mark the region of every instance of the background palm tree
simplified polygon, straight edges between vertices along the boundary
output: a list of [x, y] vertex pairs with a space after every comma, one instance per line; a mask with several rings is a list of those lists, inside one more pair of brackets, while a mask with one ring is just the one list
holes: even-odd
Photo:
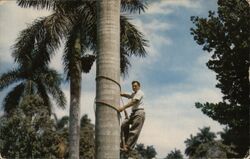
[[[86, 50], [92, 50], [94, 54], [96, 53], [96, 45], [97, 41], [96, 37], [96, 1], [77, 0], [67, 1], [48, 0], [40, 1], [18, 0], [18, 4], [23, 7], [34, 7], [40, 9], [49, 9], [53, 10], [53, 15], [37, 21], [41, 27], [37, 29], [31, 37], [26, 39], [32, 39], [37, 38], [42, 39], [42, 45], [49, 49], [42, 54], [45, 64], [49, 61], [51, 56], [56, 48], [58, 48], [60, 41], [63, 37], [66, 39], [64, 58], [65, 71], [67, 74], [71, 84], [70, 115], [70, 158], [77, 158], [79, 148], [79, 123], [80, 101], [81, 79], [81, 71], [88, 72], [96, 56], [94, 55], [86, 55]], [[141, 56], [145, 56], [145, 51], [144, 46], [146, 46], [146, 40], [143, 39], [143, 35], [135, 29], [135, 27], [128, 22], [126, 18], [123, 17], [125, 30], [123, 33], [125, 39], [121, 45], [123, 51], [121, 51], [123, 60], [121, 61], [123, 66], [121, 70], [125, 73], [129, 65], [128, 57], [132, 55]], [[144, 10], [145, 5], [138, 0], [132, 1], [122, 1], [123, 10], [133, 12], [137, 10]], [[20, 56], [23, 53], [19, 52], [14, 54], [17, 61], [21, 60]], [[80, 69], [86, 66], [86, 69]]]
[[30, 58], [29, 61], [26, 61], [26, 65], [19, 64], [17, 68], [12, 70], [5, 73], [0, 76], [0, 91], [7, 87], [14, 86], [14, 88], [8, 93], [4, 99], [3, 104], [4, 111], [9, 114], [17, 108], [22, 98], [28, 95], [38, 94], [43, 100], [45, 104], [44, 104], [51, 115], [51, 111], [52, 105], [49, 96], [50, 94], [60, 108], [65, 108], [66, 100], [64, 94], [60, 88], [61, 78], [59, 74], [54, 70], [47, 67], [48, 66], [37, 67], [35, 63], [36, 60], [32, 61]]
[[200, 130], [199, 128], [200, 132], [198, 132], [196, 136], [197, 136], [201, 143], [207, 143], [211, 141], [215, 141], [214, 140], [216, 137], [215, 133], [210, 131], [210, 127], [205, 127], [201, 129]]
[[185, 154], [189, 156], [193, 156], [194, 155], [196, 150], [201, 143], [197, 136], [194, 137], [193, 135], [190, 135], [190, 138], [186, 140], [185, 141], [186, 146], [185, 153]]
[[183, 155], [182, 155], [180, 150], [175, 149], [171, 151], [167, 156], [168, 157], [163, 158], [166, 159], [183, 159], [184, 158]]
[[[201, 130], [195, 135], [197, 136], [190, 135], [190, 138], [185, 141], [186, 146], [185, 153], [187, 155], [191, 158], [204, 157], [212, 157], [210, 156], [206, 156], [208, 152], [212, 149], [214, 149], [214, 154], [216, 148], [218, 152], [222, 150], [223, 150], [226, 152], [231, 152], [230, 147], [228, 147], [224, 145], [221, 144], [220, 141], [215, 141], [216, 136], [215, 133], [210, 131], [210, 127], [205, 127], [198, 130]], [[212, 146], [213, 144], [213, 148]]]

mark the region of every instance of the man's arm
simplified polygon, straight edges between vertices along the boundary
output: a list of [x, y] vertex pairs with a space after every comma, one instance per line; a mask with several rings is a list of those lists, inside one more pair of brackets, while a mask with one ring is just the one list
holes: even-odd
[[123, 107], [119, 108], [120, 113], [121, 112], [126, 109], [134, 105], [138, 102], [139, 102], [139, 100], [133, 99], [125, 105]]
[[133, 97], [129, 94], [123, 93], [119, 94], [123, 97], [129, 98], [129, 99]]

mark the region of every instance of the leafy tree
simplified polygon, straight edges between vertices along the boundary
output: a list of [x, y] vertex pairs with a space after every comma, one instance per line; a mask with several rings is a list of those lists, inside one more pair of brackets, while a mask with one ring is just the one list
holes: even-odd
[[211, 132], [210, 131], [210, 127], [205, 127], [201, 129], [198, 129], [201, 131], [197, 133], [196, 136], [190, 135], [190, 138], [185, 141], [186, 146], [185, 153], [187, 155], [191, 158], [222, 158], [227, 157], [227, 154], [234, 154], [231, 147], [224, 144], [220, 141], [216, 141], [215, 139], [216, 137], [215, 133]]
[[135, 148], [136, 151], [140, 154], [143, 159], [150, 159], [154, 158], [157, 154], [156, 150], [155, 149], [152, 145], [150, 146], [145, 147], [144, 144], [137, 144]]
[[91, 121], [86, 114], [83, 117], [82, 115], [80, 126], [80, 158], [93, 159], [94, 159], [95, 153], [95, 144], [94, 137], [95, 133], [94, 128], [94, 124], [91, 123]]
[[175, 150], [170, 152], [167, 156], [168, 157], [163, 158], [166, 159], [183, 159], [184, 158], [183, 155], [182, 155], [180, 150], [175, 149]]
[[194, 155], [191, 157], [189, 158], [195, 158], [193, 159], [200, 158], [227, 158], [227, 154], [234, 154], [231, 147], [224, 144], [220, 141], [209, 141], [209, 142], [202, 144], [199, 145], [196, 150]]
[[198, 129], [201, 131], [197, 133], [196, 136], [194, 136], [191, 134], [189, 139], [188, 139], [184, 141], [186, 145], [185, 154], [189, 156], [195, 156], [193, 155], [197, 154], [197, 150], [200, 145], [203, 144], [210, 143], [208, 142], [214, 141], [215, 137], [216, 137], [215, 134], [216, 133], [210, 132], [210, 127], [205, 127], [201, 129]]
[[54, 132], [56, 135], [55, 140], [56, 138], [56, 143], [54, 144], [56, 147], [56, 157], [59, 158], [63, 158], [68, 157], [68, 138], [69, 122], [69, 118], [68, 116], [64, 116], [60, 119], [58, 119], [56, 114], [52, 114], [54, 115]]
[[54, 147], [55, 139], [55, 135], [53, 131], [53, 122], [50, 118], [49, 112], [46, 108], [42, 99], [37, 95], [30, 95], [23, 98], [23, 99], [18, 108], [14, 110], [11, 116], [2, 116], [1, 119], [0, 132], [1, 150], [0, 150], [3, 156], [9, 158], [56, 158], [55, 153], [55, 145]]
[[239, 154], [230, 156], [228, 157], [243, 157], [246, 153], [249, 147], [250, 136], [249, 133], [249, 107], [250, 103], [249, 90], [250, 83], [249, 82], [249, 69], [250, 31], [250, 8], [248, 2], [245, 0], [218, 0], [218, 9], [217, 13], [210, 11], [208, 17], [209, 18], [192, 17], [191, 19], [195, 26], [195, 27], [191, 29], [191, 33], [194, 37], [194, 39], [199, 45], [203, 45], [203, 50], [212, 53], [211, 59], [207, 63], [208, 68], [212, 70], [216, 73], [216, 78], [218, 81], [216, 87], [220, 89], [223, 94], [223, 101], [218, 103], [196, 103], [196, 107], [202, 110], [203, 113], [222, 124], [226, 125], [228, 129], [227, 133], [222, 136], [223, 142], [228, 145], [235, 144], [235, 151]]

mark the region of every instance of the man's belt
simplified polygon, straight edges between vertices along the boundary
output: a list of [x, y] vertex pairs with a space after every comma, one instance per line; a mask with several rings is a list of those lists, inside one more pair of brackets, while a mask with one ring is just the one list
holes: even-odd
[[132, 112], [135, 112], [139, 110], [144, 110], [144, 108], [136, 108], [138, 109], [133, 109]]

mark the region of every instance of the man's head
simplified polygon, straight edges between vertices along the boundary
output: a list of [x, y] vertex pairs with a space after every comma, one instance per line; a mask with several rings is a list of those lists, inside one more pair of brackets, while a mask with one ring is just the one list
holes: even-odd
[[135, 93], [136, 92], [140, 89], [140, 82], [138, 81], [132, 81], [132, 89]]

